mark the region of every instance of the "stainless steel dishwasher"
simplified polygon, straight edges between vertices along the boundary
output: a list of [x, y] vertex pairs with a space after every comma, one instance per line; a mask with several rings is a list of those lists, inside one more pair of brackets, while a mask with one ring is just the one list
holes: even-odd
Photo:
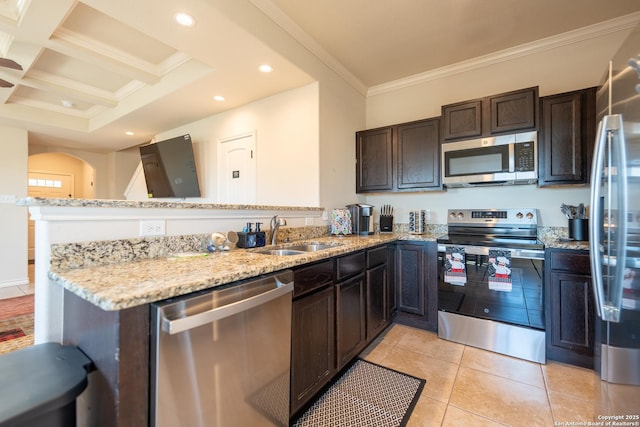
[[277, 273], [157, 303], [152, 305], [151, 372], [151, 424], [162, 427], [263, 426], [287, 426], [289, 421], [291, 311], [293, 283], [292, 270], [285, 270]]

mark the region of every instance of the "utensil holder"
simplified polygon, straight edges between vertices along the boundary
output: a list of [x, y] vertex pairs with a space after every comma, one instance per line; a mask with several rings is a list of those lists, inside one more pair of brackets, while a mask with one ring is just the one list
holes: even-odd
[[588, 219], [578, 218], [580, 219], [568, 219], [568, 229], [569, 239], [579, 241], [589, 241], [589, 224]]

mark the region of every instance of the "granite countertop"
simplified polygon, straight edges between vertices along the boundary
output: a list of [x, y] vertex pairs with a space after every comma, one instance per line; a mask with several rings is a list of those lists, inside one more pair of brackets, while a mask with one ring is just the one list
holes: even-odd
[[205, 202], [191, 201], [169, 201], [158, 199], [145, 201], [105, 199], [52, 198], [34, 197], [26, 197], [16, 201], [16, 205], [21, 206], [71, 207], [76, 207], [121, 208], [148, 208], [191, 209], [242, 210], [314, 211], [320, 211], [325, 209], [318, 207], [279, 206], [263, 205], [229, 204], [218, 204]]
[[582, 250], [590, 250], [589, 241], [581, 241], [571, 240], [567, 238], [555, 238], [551, 239], [544, 239], [542, 240], [545, 246], [545, 249], [559, 249]]
[[[50, 279], [71, 292], [107, 311], [120, 310], [162, 300], [277, 271], [398, 240], [433, 241], [439, 236], [433, 234], [415, 235], [390, 233], [365, 236], [354, 236], [340, 237], [330, 236], [253, 249], [237, 249], [209, 254], [190, 254], [184, 257], [180, 255], [122, 263], [49, 272]], [[308, 242], [328, 244], [335, 247], [319, 251], [287, 256], [261, 255], [258, 251], [271, 248], [282, 248]]]

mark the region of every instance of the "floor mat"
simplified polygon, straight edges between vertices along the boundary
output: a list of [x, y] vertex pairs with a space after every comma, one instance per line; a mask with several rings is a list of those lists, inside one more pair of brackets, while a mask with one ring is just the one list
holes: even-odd
[[5, 320], [0, 320], [0, 332], [4, 332], [16, 329], [21, 330], [25, 336], [12, 336], [8, 335], [3, 338], [5, 339], [0, 339], [0, 355], [23, 348], [34, 344], [34, 335], [33, 314], [29, 314]]
[[313, 404], [305, 413], [296, 420], [294, 426], [298, 427], [309, 426], [359, 426], [392, 427], [405, 425], [426, 381], [357, 358], [355, 363], [321, 396]]
[[0, 342], [22, 337], [24, 337], [25, 333], [19, 328], [15, 328], [13, 329], [6, 330], [4, 331], [0, 331]]

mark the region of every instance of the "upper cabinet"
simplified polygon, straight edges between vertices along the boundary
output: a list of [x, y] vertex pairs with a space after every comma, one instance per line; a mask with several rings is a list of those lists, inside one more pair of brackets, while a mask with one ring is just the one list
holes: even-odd
[[440, 178], [440, 148], [439, 144], [440, 136], [440, 118], [432, 118], [418, 121], [358, 132], [356, 134], [356, 192], [403, 191], [413, 191], [438, 190], [442, 189]]
[[590, 177], [590, 166], [596, 130], [596, 110], [595, 103], [597, 87], [544, 97], [540, 99], [542, 119], [539, 142], [539, 186], [563, 185], [568, 184], [588, 184]]
[[442, 106], [443, 136], [444, 141], [475, 138], [518, 131], [532, 130], [537, 128], [538, 106], [538, 86], [501, 94], [494, 95], [479, 99]]

